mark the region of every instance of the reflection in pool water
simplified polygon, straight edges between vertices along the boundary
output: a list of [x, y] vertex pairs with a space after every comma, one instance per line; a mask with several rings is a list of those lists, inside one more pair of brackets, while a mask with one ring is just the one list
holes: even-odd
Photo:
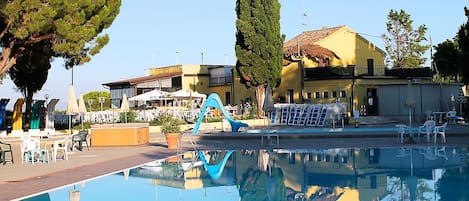
[[43, 200], [70, 200], [70, 189], [79, 193], [79, 200], [189, 200], [193, 201], [202, 200], [242, 200], [251, 201], [292, 200], [460, 200], [469, 197], [467, 190], [469, 186], [468, 151], [467, 147], [423, 147], [421, 148], [380, 148], [358, 149], [324, 149], [288, 150], [284, 149], [227, 151], [221, 150], [188, 152], [181, 156], [152, 162], [133, 169], [50, 192], [42, 195]]

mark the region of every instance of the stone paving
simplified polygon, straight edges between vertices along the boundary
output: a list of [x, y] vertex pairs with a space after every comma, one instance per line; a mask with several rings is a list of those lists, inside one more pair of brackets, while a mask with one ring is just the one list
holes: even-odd
[[[69, 156], [69, 161], [60, 160], [56, 162], [29, 164], [22, 164], [19, 149], [19, 139], [14, 139], [1, 140], [13, 145], [15, 164], [9, 163], [0, 166], [0, 200], [16, 200], [57, 188], [111, 173], [138, 166], [145, 163], [175, 155], [178, 151], [167, 149], [164, 137], [161, 133], [150, 133], [150, 143], [146, 145], [117, 147], [91, 147], [82, 151], [73, 151]], [[313, 133], [285, 133], [279, 134], [280, 142], [275, 148], [291, 149], [296, 148], [319, 148], [382, 147], [423, 146], [434, 146], [433, 142], [428, 144], [423, 138], [413, 143], [398, 143], [396, 132], [372, 132], [368, 133], [354, 132], [315, 132]], [[219, 133], [207, 133], [183, 137], [183, 150], [189, 150], [193, 149], [190, 138], [198, 143], [198, 149], [212, 150], [217, 149], [267, 149], [273, 147], [268, 145], [261, 145], [261, 134]], [[447, 130], [447, 142], [444, 146], [469, 146], [469, 125], [450, 125]], [[50, 141], [64, 136], [54, 136]], [[390, 124], [385, 126], [394, 126]]]

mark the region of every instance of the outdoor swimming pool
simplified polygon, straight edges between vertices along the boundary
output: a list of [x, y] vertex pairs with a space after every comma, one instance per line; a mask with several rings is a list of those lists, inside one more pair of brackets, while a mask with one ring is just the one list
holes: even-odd
[[403, 148], [332, 149], [283, 149], [195, 151], [186, 153], [182, 156], [148, 163], [136, 168], [84, 182], [78, 183], [24, 200], [164, 200], [217, 201], [222, 200], [233, 201], [244, 200], [248, 201], [281, 200], [418, 200], [461, 200], [469, 198], [469, 184], [468, 147], [453, 147], [433, 146], [435, 147]]

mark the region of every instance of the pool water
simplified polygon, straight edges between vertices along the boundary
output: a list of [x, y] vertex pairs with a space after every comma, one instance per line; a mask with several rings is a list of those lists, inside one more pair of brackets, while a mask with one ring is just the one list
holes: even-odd
[[428, 200], [468, 200], [469, 194], [468, 147], [448, 147], [436, 146], [417, 148], [379, 148], [357, 149], [290, 149], [193, 151], [171, 159], [155, 161], [130, 170], [84, 182], [78, 183], [34, 197], [24, 200], [148, 200], [181, 201], [185, 200], [196, 201], [217, 201], [221, 200], [232, 201], [244, 200], [249, 201], [292, 200]]

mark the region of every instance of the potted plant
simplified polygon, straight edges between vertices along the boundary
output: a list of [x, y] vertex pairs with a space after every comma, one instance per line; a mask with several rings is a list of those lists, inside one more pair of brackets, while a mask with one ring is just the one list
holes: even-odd
[[181, 126], [180, 128], [181, 123], [179, 120], [172, 117], [162, 117], [161, 126], [161, 131], [164, 135], [169, 149], [176, 149], [178, 148], [179, 142], [181, 135]]

